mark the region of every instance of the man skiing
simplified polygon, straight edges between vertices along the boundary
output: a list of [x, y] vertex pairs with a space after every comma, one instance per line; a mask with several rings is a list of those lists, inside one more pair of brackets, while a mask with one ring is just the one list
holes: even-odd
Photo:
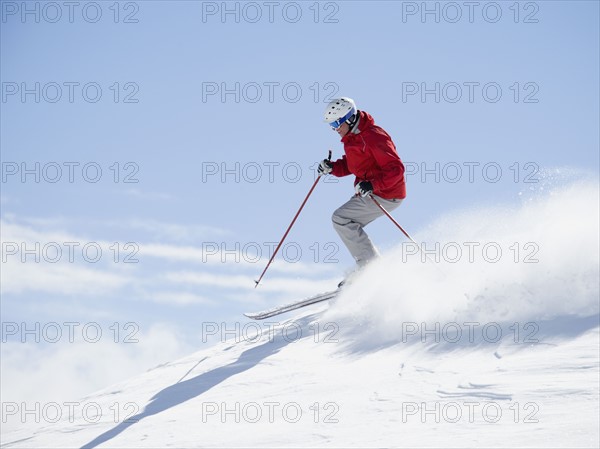
[[391, 137], [380, 127], [374, 124], [372, 116], [364, 111], [357, 110], [353, 100], [346, 97], [333, 100], [328, 104], [324, 114], [324, 119], [339, 135], [344, 146], [345, 155], [335, 161], [323, 160], [318, 167], [319, 174], [331, 174], [337, 177], [355, 175], [354, 185], [356, 194], [333, 213], [332, 220], [335, 229], [357, 263], [358, 270], [378, 256], [378, 252], [363, 228], [384, 213], [370, 196], [373, 195], [388, 212], [397, 208], [406, 196], [406, 190], [404, 174], [405, 170]]

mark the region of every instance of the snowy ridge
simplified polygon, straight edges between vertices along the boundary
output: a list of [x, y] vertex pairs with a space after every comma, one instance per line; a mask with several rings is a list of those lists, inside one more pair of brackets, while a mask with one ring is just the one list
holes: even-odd
[[[503, 250], [517, 242], [523, 252], [525, 243], [536, 243], [538, 263], [516, 263], [510, 250], [496, 262], [462, 260], [436, 264], [421, 263], [417, 255], [403, 261], [406, 245], [391, 252], [370, 267], [331, 304], [316, 304], [274, 323], [262, 325], [258, 334], [248, 339], [234, 338], [85, 397], [81, 402], [99, 404], [101, 417], [66, 416], [54, 423], [27, 424], [2, 436], [2, 447], [457, 447], [597, 447], [600, 442], [598, 427], [599, 318], [598, 295], [598, 188], [595, 182], [568, 186], [525, 202], [519, 209], [494, 209], [473, 211], [441, 219], [417, 236], [421, 242], [496, 242]], [[589, 217], [574, 224], [564, 216]]]

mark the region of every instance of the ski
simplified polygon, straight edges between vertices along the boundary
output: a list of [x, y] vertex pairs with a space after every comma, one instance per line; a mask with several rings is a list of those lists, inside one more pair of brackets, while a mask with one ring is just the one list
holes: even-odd
[[261, 320], [282, 314], [294, 310], [331, 299], [336, 297], [340, 290], [339, 288], [336, 290], [320, 294], [281, 306], [276, 307], [262, 311], [243, 313], [247, 317], [256, 320]]

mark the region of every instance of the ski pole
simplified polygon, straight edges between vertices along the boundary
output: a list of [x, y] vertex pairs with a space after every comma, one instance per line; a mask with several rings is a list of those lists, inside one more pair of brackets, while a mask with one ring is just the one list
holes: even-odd
[[403, 233], [404, 235], [416, 245], [418, 246], [417, 244], [410, 236], [402, 227], [390, 214], [372, 194], [369, 194], [369, 196], [382, 211]]
[[[268, 269], [274, 258], [284, 241], [291, 229], [302, 210], [312, 193], [320, 179], [322, 175], [320, 173], [305, 198], [293, 219], [284, 234], [278, 245], [272, 255], [265, 268], [261, 274], [258, 280], [255, 280], [255, 288], [258, 286], [261, 280]], [[330, 149], [329, 151], [328, 160], [331, 160], [332, 153]]]
[[[369, 194], [369, 196], [382, 211], [393, 223], [397, 227], [398, 227], [407, 238], [416, 245], [418, 249], [422, 252], [421, 248], [416, 242], [402, 227], [391, 215], [381, 204], [372, 194]], [[427, 259], [431, 261], [427, 255], [426, 253], [423, 253]]]

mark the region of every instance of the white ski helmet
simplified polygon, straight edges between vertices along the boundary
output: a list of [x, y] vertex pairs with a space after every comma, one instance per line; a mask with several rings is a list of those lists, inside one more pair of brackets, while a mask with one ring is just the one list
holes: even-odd
[[324, 121], [328, 123], [332, 128], [336, 129], [351, 118], [357, 111], [355, 103], [351, 98], [346, 97], [342, 97], [337, 99], [332, 100], [327, 106], [324, 113]]

